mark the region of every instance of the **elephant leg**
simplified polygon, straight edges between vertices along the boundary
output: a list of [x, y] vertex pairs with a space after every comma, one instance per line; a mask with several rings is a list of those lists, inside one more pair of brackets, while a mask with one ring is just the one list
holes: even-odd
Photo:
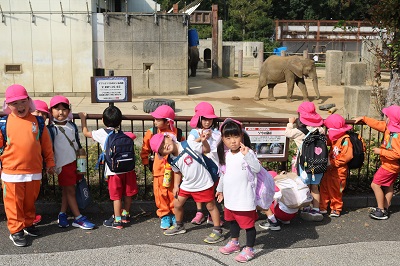
[[192, 63], [191, 68], [191, 75], [192, 77], [196, 77], [197, 64]]
[[[288, 81], [287, 79], [287, 95], [286, 102], [291, 102], [294, 100], [292, 99], [294, 88], [294, 80], [292, 81]], [[297, 85], [297, 80], [296, 83]]]
[[276, 101], [276, 98], [274, 96], [274, 91], [273, 91], [276, 84], [268, 84], [268, 101]]
[[264, 87], [266, 86], [266, 81], [264, 77], [262, 76], [260, 76], [258, 84], [258, 87], [254, 97], [254, 100], [258, 101], [259, 99], [260, 101], [260, 95], [263, 88]]
[[[305, 83], [304, 79], [299, 79], [301, 80], [296, 81], [296, 84], [300, 89], [303, 95], [303, 101], [309, 101], [307, 88]], [[293, 89], [292, 90], [293, 92]]]

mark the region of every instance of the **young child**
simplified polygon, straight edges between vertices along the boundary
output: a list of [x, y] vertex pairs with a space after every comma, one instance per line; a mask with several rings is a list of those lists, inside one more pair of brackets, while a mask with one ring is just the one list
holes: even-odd
[[[188, 198], [192, 197], [195, 202], [205, 203], [208, 210], [213, 218], [214, 224], [213, 231], [203, 240], [207, 243], [212, 244], [224, 240], [220, 223], [220, 213], [215, 203], [214, 194], [214, 183], [210, 174], [207, 169], [188, 153], [183, 153], [183, 148], [180, 142], [178, 142], [173, 134], [169, 133], [158, 133], [152, 137], [150, 141], [151, 149], [160, 156], [169, 156], [172, 160], [180, 156], [172, 166], [172, 169], [175, 173], [173, 194], [175, 198], [173, 203], [176, 219], [176, 223], [163, 233], [168, 236], [181, 234], [186, 232], [183, 221], [184, 205]], [[206, 138], [206, 134], [200, 134], [201, 142], [197, 142], [188, 140], [187, 143], [191, 150], [201, 157], [201, 154], [210, 152], [210, 148]]]
[[[167, 168], [166, 158], [159, 158], [158, 156], [154, 156], [153, 173], [153, 190], [157, 211], [157, 215], [161, 218], [160, 229], [167, 229], [176, 222], [174, 212], [174, 196], [173, 192], [174, 186], [174, 175], [172, 175], [171, 181], [168, 187], [163, 186], [163, 181], [166, 166]], [[171, 107], [166, 105], [161, 105], [153, 112], [151, 114], [154, 118], [154, 124], [157, 130], [154, 133], [167, 133], [167, 132], [175, 134], [175, 136], [179, 135], [178, 133], [182, 131], [174, 126], [175, 113]], [[144, 166], [149, 166], [149, 156], [151, 152], [150, 140], [153, 136], [153, 129], [147, 130], [143, 139], [143, 143], [140, 155]], [[179, 136], [181, 137], [180, 141], [184, 140], [184, 136]]]
[[[223, 171], [218, 185], [216, 194], [218, 203], [224, 201], [224, 220], [230, 224], [230, 229], [231, 239], [226, 245], [218, 250], [223, 254], [230, 254], [240, 251], [239, 239], [240, 229], [246, 230], [246, 245], [240, 254], [235, 257], [235, 260], [239, 262], [246, 262], [253, 259], [256, 235], [255, 222], [258, 218], [256, 210], [256, 197], [254, 183], [256, 179], [256, 174], [261, 171], [261, 166], [255, 154], [250, 148], [250, 140], [243, 137], [248, 135], [244, 134], [241, 123], [228, 117], [220, 126], [220, 130], [222, 137], [222, 141], [218, 146], [218, 156], [221, 167], [225, 166], [225, 170]], [[225, 146], [228, 150], [226, 152]]]
[[[122, 173], [113, 173], [105, 163], [105, 176], [107, 176], [108, 187], [110, 198], [113, 202], [114, 214], [107, 220], [103, 221], [104, 226], [117, 229], [123, 229], [123, 224], [126, 224], [130, 222], [130, 215], [129, 213], [132, 201], [132, 197], [138, 193], [137, 177], [135, 171], [133, 171]], [[109, 133], [119, 127], [122, 121], [122, 114], [119, 108], [115, 106], [108, 106], [103, 112], [102, 120], [107, 129], [100, 129], [90, 132], [87, 127], [86, 118], [87, 114], [80, 112], [79, 116], [81, 120], [82, 130], [85, 137], [91, 138], [100, 144], [101, 148], [104, 150], [105, 142]], [[130, 133], [133, 139], [137, 137], [131, 132], [126, 132], [127, 136]], [[122, 198], [124, 202], [124, 207], [122, 210]]]
[[[210, 158], [218, 165], [217, 146], [221, 139], [221, 134], [217, 128], [216, 121], [217, 116], [215, 115], [213, 106], [207, 102], [200, 102], [195, 108], [195, 114], [192, 118], [189, 125], [193, 128], [189, 134], [187, 139], [192, 141], [201, 142], [200, 134], [205, 133], [206, 135], [207, 141], [210, 147], [210, 152], [206, 155]], [[197, 202], [196, 203], [197, 211], [195, 216], [190, 223], [194, 224], [199, 225], [205, 221], [205, 217], [202, 211], [202, 204]], [[213, 224], [212, 218], [209, 214], [206, 223]]]
[[353, 157], [353, 147], [349, 138], [349, 135], [345, 133], [352, 128], [350, 125], [346, 125], [343, 117], [337, 114], [332, 114], [323, 122], [327, 128], [328, 146], [330, 146], [329, 157], [329, 163], [327, 171], [325, 172], [320, 184], [320, 211], [322, 214], [327, 213], [328, 204], [330, 201], [330, 217], [339, 217], [343, 207], [342, 192], [346, 185], [346, 181], [348, 170], [347, 164]]
[[359, 117], [355, 119], [356, 124], [357, 122], [362, 121], [372, 128], [380, 132], [384, 133], [383, 139], [380, 147], [372, 149], [374, 153], [380, 156], [381, 165], [375, 174], [372, 182], [371, 187], [374, 192], [377, 203], [378, 206], [370, 213], [370, 217], [375, 219], [382, 220], [388, 219], [389, 217], [388, 209], [390, 206], [393, 195], [393, 185], [397, 178], [400, 171], [400, 115], [400, 106], [394, 105], [382, 109], [382, 113], [386, 115], [386, 121], [380, 121], [367, 117]]
[[[298, 150], [296, 155], [298, 159], [299, 157], [303, 141], [307, 134], [307, 132], [311, 132], [318, 130], [322, 134], [326, 133], [322, 127], [323, 121], [322, 117], [315, 111], [315, 105], [311, 102], [303, 102], [298, 108], [299, 120], [292, 116], [289, 120], [285, 132], [285, 136], [290, 139], [294, 140]], [[306, 220], [317, 221], [323, 220], [323, 216], [320, 212], [319, 206], [320, 202], [320, 195], [318, 187], [322, 178], [323, 174], [316, 174], [312, 175], [306, 173], [298, 164], [298, 173], [304, 183], [310, 187], [311, 194], [313, 197], [312, 208], [308, 207], [304, 208], [300, 214], [301, 217]], [[293, 127], [297, 119], [297, 128]]]
[[77, 204], [75, 192], [75, 186], [82, 176], [77, 174], [76, 153], [79, 147], [76, 138], [76, 134], [78, 134], [76, 125], [72, 121], [72, 114], [69, 101], [66, 97], [59, 95], [53, 97], [50, 101], [51, 124], [48, 127], [54, 137], [53, 142], [56, 165], [56, 172], [58, 176], [58, 183], [62, 190], [62, 194], [61, 209], [58, 216], [58, 224], [60, 228], [64, 228], [69, 227], [68, 217], [66, 213], [68, 208], [69, 207], [75, 218], [72, 224], [72, 226], [84, 229], [92, 229], [96, 226], [88, 220], [87, 217], [81, 215]]
[[21, 247], [28, 245], [24, 234], [32, 236], [37, 236], [39, 235], [33, 223], [35, 216], [35, 202], [38, 196], [40, 189], [40, 182], [42, 175], [43, 160], [45, 161], [48, 173], [53, 174], [55, 165], [51, 140], [47, 130], [40, 131], [38, 124], [38, 118], [31, 114], [35, 109], [32, 99], [28, 95], [26, 90], [22, 85], [15, 84], [10, 86], [6, 89], [3, 110], [8, 115], [6, 129], [7, 136], [0, 135], [0, 144], [4, 149], [1, 157], [2, 169], [1, 178], [3, 182], [3, 196], [5, 211], [7, 218], [7, 225], [10, 232], [10, 238], [16, 246]]

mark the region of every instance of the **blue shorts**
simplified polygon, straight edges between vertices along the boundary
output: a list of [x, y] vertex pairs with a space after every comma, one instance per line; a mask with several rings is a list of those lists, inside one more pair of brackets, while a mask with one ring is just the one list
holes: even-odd
[[302, 180], [304, 184], [309, 185], [319, 185], [323, 176], [323, 173], [317, 174], [311, 175], [313, 174], [308, 174], [305, 172], [303, 170], [300, 165], [298, 166], [299, 172], [299, 176], [301, 180]]

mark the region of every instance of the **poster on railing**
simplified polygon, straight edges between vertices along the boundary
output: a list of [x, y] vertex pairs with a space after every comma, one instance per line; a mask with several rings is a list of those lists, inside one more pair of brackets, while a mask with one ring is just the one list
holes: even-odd
[[252, 126], [250, 125], [245, 127], [245, 129], [250, 138], [251, 143], [251, 147], [256, 153], [258, 158], [263, 159], [268, 159], [268, 161], [283, 161], [287, 160], [288, 154], [288, 140], [285, 136], [285, 126], [260, 126], [262, 125]]

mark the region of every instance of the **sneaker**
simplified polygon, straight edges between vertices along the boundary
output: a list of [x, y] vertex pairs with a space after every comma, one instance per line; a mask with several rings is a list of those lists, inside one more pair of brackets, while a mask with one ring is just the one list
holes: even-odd
[[37, 214], [34, 219], [33, 221], [33, 225], [35, 225], [35, 226], [41, 222], [42, 216]]
[[201, 212], [197, 212], [195, 216], [192, 220], [191, 223], [196, 225], [200, 225], [201, 224], [206, 220], [203, 213]]
[[86, 216], [83, 216], [77, 220], [75, 219], [72, 224], [72, 226], [81, 228], [82, 229], [89, 230], [94, 228], [95, 226], [95, 224], [91, 223], [87, 218]]
[[122, 215], [121, 218], [121, 222], [125, 224], [131, 223], [129, 222], [131, 221], [130, 218], [131, 218], [130, 214], [126, 214], [128, 215]]
[[243, 248], [241, 253], [235, 257], [235, 260], [239, 262], [247, 262], [254, 258], [254, 249], [248, 247], [244, 247], [246, 248]]
[[[207, 224], [214, 225], [211, 215], [208, 215], [207, 218]], [[224, 223], [224, 222], [221, 218], [220, 220], [220, 225], [221, 227]]]
[[280, 223], [279, 221], [278, 221], [274, 223], [269, 219], [267, 219], [267, 220], [259, 224], [260, 227], [267, 230], [277, 231], [281, 230]]
[[61, 228], [65, 228], [69, 227], [68, 217], [67, 217], [66, 213], [62, 213], [58, 215], [58, 226]]
[[31, 226], [23, 229], [23, 230], [25, 234], [26, 235], [27, 235], [31, 236], [36, 237], [40, 235], [38, 231], [35, 227], [34, 225]]
[[179, 226], [175, 224], [165, 231], [164, 230], [164, 235], [170, 236], [180, 234], [186, 233], [186, 231], [184, 227], [185, 226]]
[[222, 232], [223, 231], [219, 232], [218, 230], [213, 230], [204, 240], [204, 242], [211, 244], [213, 244], [224, 240], [224, 238]]
[[171, 227], [172, 220], [171, 217], [172, 216], [166, 215], [162, 217], [161, 216], [161, 221], [160, 228], [163, 229], [167, 229]]
[[327, 214], [327, 210], [321, 209], [320, 208], [320, 213], [323, 214]]
[[23, 230], [22, 230], [18, 232], [13, 234], [10, 234], [9, 238], [13, 241], [14, 245], [19, 247], [23, 247], [27, 245], [26, 239]]
[[117, 229], [123, 229], [122, 221], [118, 222], [117, 223], [114, 219], [114, 215], [112, 215], [109, 219], [104, 221], [103, 224], [106, 227]]
[[290, 223], [290, 219], [289, 221], [285, 221], [277, 219], [279, 222], [285, 225], [289, 225]]
[[174, 214], [170, 214], [169, 216], [171, 217], [171, 226], [175, 224], [176, 224], [176, 218]]
[[223, 254], [228, 255], [234, 253], [240, 252], [240, 243], [236, 244], [231, 240], [223, 247], [219, 248], [219, 251]]
[[370, 213], [370, 217], [376, 219], [380, 220], [384, 220], [388, 219], [388, 215], [383, 211], [379, 208], [375, 208], [375, 211], [373, 211]]
[[308, 221], [321, 221], [323, 220], [323, 216], [319, 211], [312, 209], [303, 209], [300, 213], [300, 217], [305, 220]]
[[335, 210], [331, 211], [331, 212], [329, 216], [332, 217], [340, 217], [340, 212]]

